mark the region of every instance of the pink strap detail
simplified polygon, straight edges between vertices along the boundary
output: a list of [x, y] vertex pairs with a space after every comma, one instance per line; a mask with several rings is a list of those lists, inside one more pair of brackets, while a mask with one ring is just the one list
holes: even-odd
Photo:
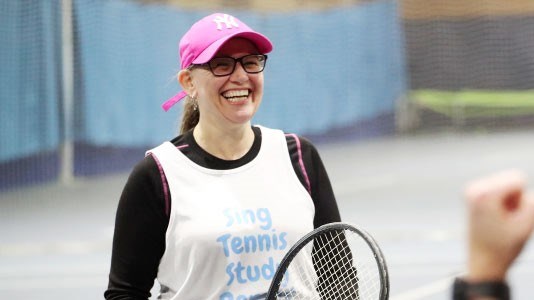
[[297, 151], [299, 159], [298, 159], [301, 170], [303, 174], [304, 178], [306, 182], [307, 188], [308, 193], [311, 195], [311, 186], [307, 172], [303, 162], [301, 148], [300, 140], [296, 134], [287, 134], [285, 135], [290, 136], [294, 138], [296, 142], [297, 147]]
[[166, 216], [170, 216], [170, 200], [168, 187], [163, 169], [159, 161], [155, 155], [151, 155], [155, 161], [157, 165], [159, 170], [163, 188], [165, 207], [165, 212]]
[[168, 111], [172, 106], [178, 102], [187, 95], [186, 92], [182, 91], [170, 98], [162, 104], [162, 108], [166, 111]]
[[[166, 180], [166, 177], [160, 162], [157, 158], [156, 156], [151, 153], [146, 154], [149, 155], [153, 158], [157, 165], [159, 171], [163, 189], [165, 206], [165, 212], [166, 216], [170, 216], [170, 197], [169, 193], [168, 184]], [[189, 146], [188, 144], [184, 144], [177, 147], [176, 148], [180, 150]]]

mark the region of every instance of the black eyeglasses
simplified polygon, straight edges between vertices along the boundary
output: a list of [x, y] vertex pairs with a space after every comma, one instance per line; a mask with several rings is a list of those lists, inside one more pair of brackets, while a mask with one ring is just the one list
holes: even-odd
[[259, 54], [254, 54], [250, 55], [246, 55], [238, 58], [226, 57], [216, 57], [204, 64], [192, 65], [195, 66], [208, 66], [213, 75], [219, 77], [230, 75], [234, 72], [237, 62], [239, 62], [247, 73], [253, 74], [262, 72], [264, 70], [267, 58], [267, 55]]

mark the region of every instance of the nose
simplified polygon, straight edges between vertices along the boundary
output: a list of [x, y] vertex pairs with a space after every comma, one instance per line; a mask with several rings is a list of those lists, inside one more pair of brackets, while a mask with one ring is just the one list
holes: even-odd
[[247, 81], [248, 79], [248, 74], [244, 69], [241, 63], [242, 62], [236, 62], [236, 65], [233, 73], [231, 74], [230, 79], [230, 80], [241, 83]]

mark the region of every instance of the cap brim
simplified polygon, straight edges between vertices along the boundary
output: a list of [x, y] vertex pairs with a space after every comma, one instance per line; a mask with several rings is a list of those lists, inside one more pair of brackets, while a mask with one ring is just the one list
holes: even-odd
[[254, 43], [256, 47], [261, 54], [265, 54], [271, 52], [273, 48], [272, 44], [269, 39], [265, 36], [259, 33], [255, 32], [239, 32], [233, 35], [229, 35], [216, 41], [206, 48], [192, 63], [195, 64], [202, 64], [208, 62], [218, 51], [223, 44], [229, 40], [236, 37], [241, 37], [249, 40]]

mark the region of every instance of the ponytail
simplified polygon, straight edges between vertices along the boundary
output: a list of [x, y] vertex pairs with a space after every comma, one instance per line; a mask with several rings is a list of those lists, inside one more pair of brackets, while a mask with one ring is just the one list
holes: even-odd
[[189, 96], [186, 97], [183, 110], [180, 130], [180, 134], [183, 134], [188, 131], [194, 128], [198, 124], [199, 120], [199, 111], [197, 106], [196, 99], [194, 99]]

